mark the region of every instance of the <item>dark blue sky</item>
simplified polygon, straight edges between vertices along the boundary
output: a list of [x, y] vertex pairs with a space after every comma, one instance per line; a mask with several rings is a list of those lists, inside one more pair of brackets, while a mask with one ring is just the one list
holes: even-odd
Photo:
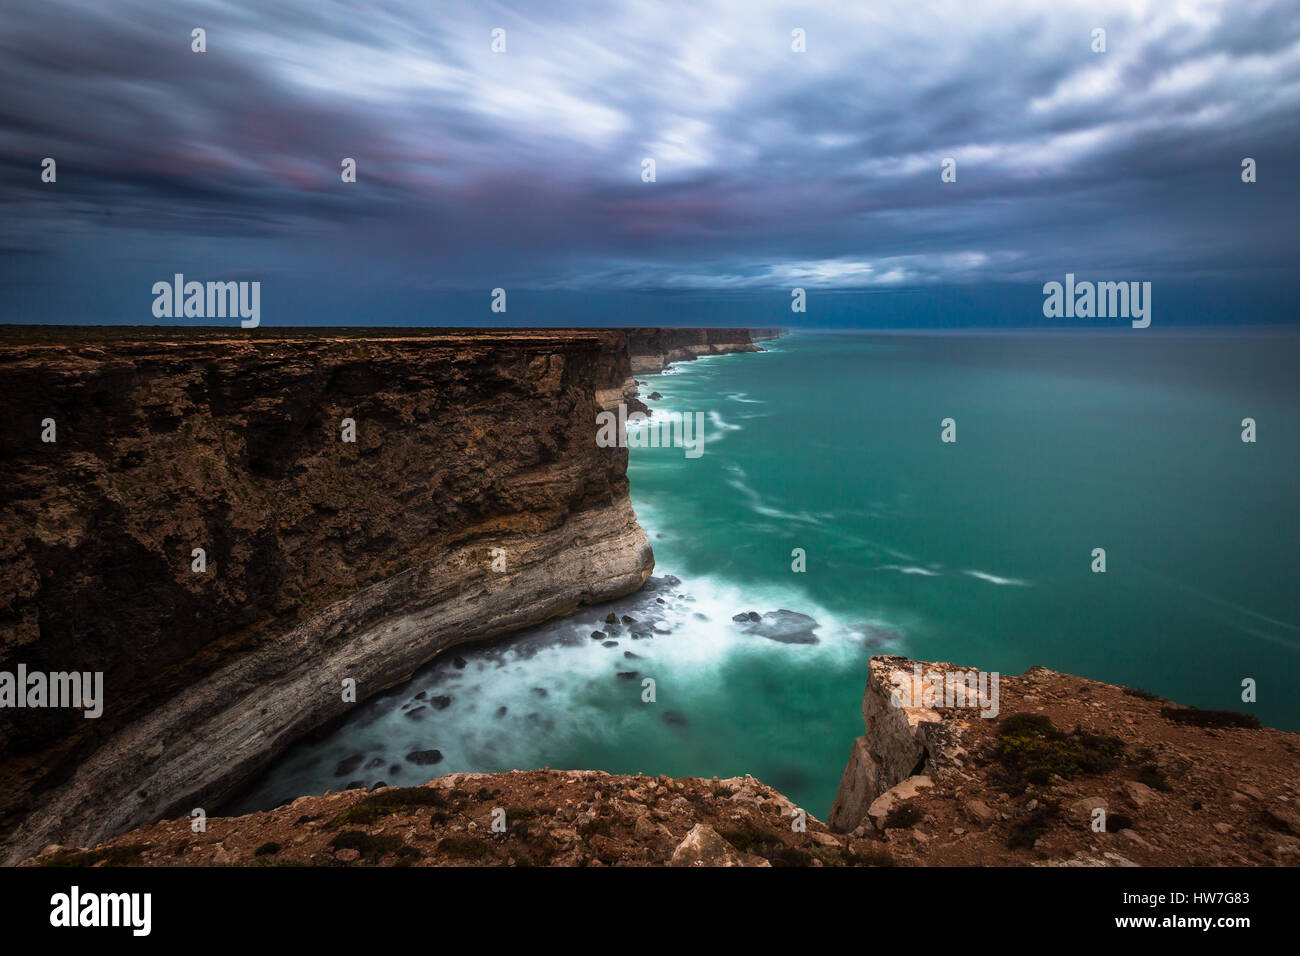
[[[153, 323], [151, 285], [181, 271], [188, 279], [261, 281], [263, 324], [532, 324], [1041, 325], [1041, 285], [1065, 277], [1152, 281], [1154, 323], [1292, 321], [1300, 211], [1300, 20], [1294, 2], [766, 3], [756, 0], [545, 3], [139, 2], [9, 0], [0, 13], [0, 321]], [[789, 313], [789, 288], [809, 289], [809, 314]], [[489, 291], [509, 291], [508, 314], [489, 312]], [[358, 182], [340, 182], [342, 158], [357, 159]], [[1241, 159], [1257, 160], [1258, 183], [1241, 183]], [[41, 160], [57, 159], [57, 183], [41, 183]], [[206, 29], [208, 53], [191, 52], [193, 28]], [[956, 159], [957, 182], [940, 182], [941, 162]], [[655, 159], [657, 182], [642, 182], [642, 159]], [[1106, 53], [1093, 53], [1093, 29], [1106, 29]], [[506, 52], [491, 52], [493, 29], [505, 29]], [[793, 29], [805, 31], [806, 53], [791, 50]]]

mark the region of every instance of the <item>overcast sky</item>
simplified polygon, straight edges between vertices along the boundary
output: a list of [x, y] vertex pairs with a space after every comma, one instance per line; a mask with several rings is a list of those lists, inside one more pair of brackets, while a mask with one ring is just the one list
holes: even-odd
[[[875, 290], [1045, 282], [1065, 275], [1191, 284], [1223, 280], [1275, 286], [1295, 271], [1300, 215], [1300, 16], [1295, 2], [901, 2], [767, 3], [756, 0], [633, 2], [435, 3], [430, 0], [199, 2], [6, 0], [0, 11], [0, 321], [152, 321], [150, 286], [178, 271], [197, 279], [258, 279], [287, 322], [376, 304], [394, 321], [412, 321], [446, 289], [487, 296], [489, 288], [577, 293], [676, 290], [788, 293], [789, 288]], [[1241, 183], [1242, 158], [1258, 161], [1258, 183]], [[42, 158], [56, 158], [57, 183], [41, 183]], [[356, 158], [358, 182], [341, 182], [342, 158]], [[207, 53], [191, 52], [193, 28], [206, 29]], [[956, 159], [956, 183], [941, 183], [941, 163]], [[656, 161], [656, 182], [642, 181], [643, 159]], [[505, 53], [492, 52], [493, 29], [505, 30]], [[1092, 52], [1094, 29], [1105, 29], [1106, 52]], [[804, 30], [807, 52], [792, 51], [793, 30]]]

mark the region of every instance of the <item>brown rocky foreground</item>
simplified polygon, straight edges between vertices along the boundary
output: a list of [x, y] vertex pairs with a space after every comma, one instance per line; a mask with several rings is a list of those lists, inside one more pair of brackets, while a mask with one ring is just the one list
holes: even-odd
[[[541, 770], [486, 774], [448, 773], [422, 787], [357, 790], [298, 799], [275, 810], [234, 818], [210, 818], [205, 833], [194, 834], [188, 818], [164, 822], [129, 833], [88, 851], [53, 846], [25, 865], [395, 865], [671, 865], [676, 866], [889, 865], [891, 859], [878, 839], [849, 839], [834, 835], [810, 817], [804, 833], [791, 828], [793, 805], [780, 794], [750, 777], [722, 780], [654, 778], [610, 775], [602, 772]], [[503, 832], [493, 832], [494, 817], [505, 822]]]
[[[1260, 728], [1248, 715], [1181, 707], [1143, 692], [1037, 668], [999, 680], [999, 716], [985, 719], [976, 707], [894, 706], [895, 676], [910, 680], [916, 662], [900, 657], [872, 657], [863, 710], [867, 734], [855, 741], [828, 827], [753, 777], [718, 779], [615, 776], [595, 771], [517, 771], [488, 774], [448, 774], [422, 787], [357, 790], [303, 798], [269, 812], [208, 820], [206, 832], [194, 833], [188, 817], [153, 824], [90, 848], [51, 846], [22, 865], [537, 865], [814, 866], [969, 865], [1143, 866], [1293, 865], [1300, 861], [1300, 735]], [[952, 664], [920, 663], [924, 674], [963, 672]]]
[[[1018, 676], [1002, 675], [997, 718], [982, 718], [977, 707], [894, 706], [894, 690], [913, 678], [916, 662], [900, 657], [872, 657], [863, 707], [866, 734], [855, 742], [829, 820], [832, 829], [857, 835], [882, 833], [896, 860], [923, 865], [1293, 865], [1300, 862], [1300, 735], [1260, 727], [1250, 715], [1182, 707], [1147, 693], [1035, 667]], [[969, 671], [948, 663], [921, 663], [922, 674]]]

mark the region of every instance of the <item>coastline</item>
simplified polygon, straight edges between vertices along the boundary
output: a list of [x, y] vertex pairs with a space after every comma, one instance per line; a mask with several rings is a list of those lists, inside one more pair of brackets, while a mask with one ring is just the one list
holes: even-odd
[[[628, 333], [618, 330], [422, 332], [334, 337], [329, 330], [250, 335], [161, 332], [142, 337], [95, 330], [81, 343], [76, 329], [56, 345], [11, 344], [0, 350], [0, 405], [17, 421], [34, 394], [64, 427], [54, 450], [27, 438], [4, 466], [11, 498], [3, 512], [7, 535], [20, 549], [6, 560], [9, 614], [0, 633], [5, 665], [24, 659], [57, 661], [63, 669], [104, 670], [110, 707], [103, 721], [77, 722], [65, 712], [10, 726], [2, 768], [4, 862], [12, 863], [51, 842], [91, 843], [192, 806], [219, 805], [299, 737], [348, 711], [347, 680], [358, 702], [400, 683], [444, 649], [521, 629], [640, 589], [655, 559], [627, 498], [626, 449], [597, 449], [584, 422], [623, 396], [631, 376]], [[81, 567], [82, 585], [130, 598], [103, 638], [78, 636], [75, 621], [58, 622], [49, 561]], [[31, 527], [31, 516], [51, 507], [63, 485], [63, 464], [42, 464], [53, 452], [76, 455], [93, 477], [62, 506], [62, 528]], [[212, 549], [213, 576], [190, 574], [188, 552], [200, 541]], [[333, 431], [348, 417], [360, 423], [359, 457]], [[177, 607], [195, 606], [195, 625], [176, 634], [166, 627]], [[37, 542], [63, 550], [59, 558], [19, 559]], [[454, 492], [455, 512], [421, 478], [426, 473]], [[214, 576], [225, 603], [214, 608], [206, 595]], [[44, 635], [62, 631], [70, 646], [57, 648]], [[45, 578], [13, 571], [46, 564]], [[104, 582], [125, 572], [127, 591]], [[66, 370], [49, 385], [51, 367]]]

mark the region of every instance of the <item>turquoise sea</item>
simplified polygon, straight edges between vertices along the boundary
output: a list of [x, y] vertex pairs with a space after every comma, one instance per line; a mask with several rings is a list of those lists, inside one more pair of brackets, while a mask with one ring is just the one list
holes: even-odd
[[[656, 553], [656, 575], [642, 594], [489, 645], [458, 649], [316, 738], [296, 746], [226, 812], [264, 809], [286, 798], [378, 782], [410, 785], [450, 771], [551, 767], [723, 777], [751, 772], [823, 819], [833, 799], [851, 742], [861, 731], [860, 701], [870, 653], [888, 652], [1016, 674], [1034, 664], [1155, 692], [1184, 704], [1249, 711], [1272, 727], [1300, 730], [1300, 613], [1296, 553], [1300, 451], [1300, 335], [1290, 332], [1124, 331], [1107, 332], [794, 333], [756, 353], [705, 358], [641, 380], [656, 412], [704, 413], [704, 454], [690, 459], [678, 448], [634, 448], [629, 466], [634, 504]], [[816, 644], [783, 643], [743, 631], [732, 615], [781, 609], [812, 616]], [[432, 748], [443, 754], [437, 766], [412, 764], [404, 755]], [[1257, 442], [1241, 441], [1243, 418], [1256, 420]], [[1257, 703], [1240, 700], [1245, 678], [1257, 681]], [[656, 701], [642, 702], [642, 678], [656, 680]], [[1094, 548], [1106, 549], [1106, 573], [1092, 572]], [[956, 442], [941, 442], [941, 421], [955, 420]], [[806, 554], [806, 571], [791, 570], [796, 547]], [[634, 621], [606, 628], [609, 611]]]

